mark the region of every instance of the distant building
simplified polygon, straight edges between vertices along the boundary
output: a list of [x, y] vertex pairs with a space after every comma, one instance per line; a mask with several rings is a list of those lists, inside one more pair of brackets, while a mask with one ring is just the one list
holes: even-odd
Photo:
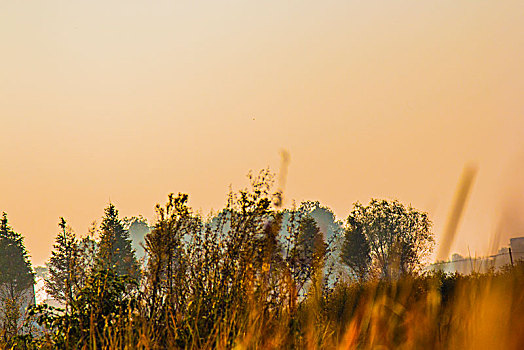
[[509, 247], [502, 247], [493, 258], [494, 264], [493, 264], [495, 269], [499, 269], [503, 266], [508, 265], [511, 263], [509, 252]]
[[[459, 254], [453, 254], [450, 261], [442, 261], [432, 264], [427, 267], [427, 270], [440, 270], [449, 273], [471, 274], [472, 273], [484, 273], [492, 269], [496, 270], [511, 263], [509, 248], [507, 247], [502, 247], [496, 254], [485, 257], [464, 257]], [[510, 245], [513, 261], [524, 260], [524, 237], [510, 238]]]
[[515, 261], [520, 260], [524, 260], [524, 237], [519, 237], [515, 238], [511, 238], [510, 241], [510, 245], [512, 252], [514, 262]]
[[487, 272], [491, 265], [491, 260], [485, 258], [479, 257], [464, 257], [461, 255], [456, 253], [452, 255], [451, 261], [441, 262], [436, 264], [432, 264], [431, 267], [432, 270], [441, 270], [445, 272], [450, 273], [471, 274], [472, 272], [481, 273]]

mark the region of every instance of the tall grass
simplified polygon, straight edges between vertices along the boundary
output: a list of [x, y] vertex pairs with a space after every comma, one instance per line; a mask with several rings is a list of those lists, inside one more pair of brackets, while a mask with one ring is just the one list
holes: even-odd
[[[395, 281], [341, 282], [327, 290], [317, 283], [302, 301], [287, 299], [288, 303], [273, 307], [266, 302], [267, 295], [250, 294], [243, 305], [234, 305], [209, 325], [210, 329], [203, 337], [198, 334], [202, 330], [201, 321], [189, 315], [170, 314], [164, 326], [170, 330], [167, 334], [152, 320], [139, 313], [133, 307], [108, 316], [111, 320], [100, 327], [92, 313], [85, 338], [59, 343], [66, 348], [97, 349], [161, 349], [166, 348], [213, 349], [379, 349], [522, 349], [524, 342], [524, 263], [520, 263], [501, 272], [466, 276], [437, 273], [425, 276], [407, 277]], [[0, 347], [53, 349], [58, 345], [56, 335], [49, 329], [36, 338], [20, 337], [15, 342], [3, 343]], [[198, 318], [205, 318], [209, 311], [202, 309], [195, 312]], [[55, 332], [67, 333], [65, 329], [54, 329]]]

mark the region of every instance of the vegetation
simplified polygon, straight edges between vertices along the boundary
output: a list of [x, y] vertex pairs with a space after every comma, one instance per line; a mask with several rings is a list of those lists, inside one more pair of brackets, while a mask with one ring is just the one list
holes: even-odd
[[420, 212], [411, 207], [407, 208], [397, 201], [378, 200], [374, 199], [366, 207], [357, 202], [347, 220], [346, 236], [343, 252], [343, 262], [350, 267], [353, 272], [362, 279], [371, 271], [375, 275], [388, 279], [397, 278], [403, 275], [417, 272], [422, 266], [423, 259], [432, 251], [434, 241], [431, 231], [431, 223], [426, 213]]
[[77, 240], [70, 227], [68, 227], [64, 218], [61, 218], [59, 223], [60, 231], [56, 238], [56, 242], [54, 246], [48, 266], [49, 272], [49, 278], [46, 284], [46, 290], [49, 295], [56, 300], [64, 304], [66, 308], [72, 302], [75, 292], [75, 288], [79, 288], [76, 279], [79, 274], [78, 269], [78, 262], [79, 248]]
[[120, 276], [127, 275], [135, 279], [139, 278], [139, 267], [136, 259], [134, 250], [132, 249], [128, 231], [124, 226], [118, 215], [118, 211], [114, 205], [110, 203], [105, 210], [105, 216], [103, 217], [100, 229], [100, 243], [98, 247], [97, 258], [97, 270], [106, 270], [111, 269]]
[[524, 264], [517, 264], [502, 271], [467, 276], [422, 272], [424, 258], [432, 248], [431, 224], [426, 214], [396, 202], [373, 200], [366, 206], [356, 203], [343, 228], [339, 227], [330, 210], [315, 202], [303, 202], [298, 208], [281, 209], [278, 194], [271, 192], [272, 176], [267, 170], [251, 178], [251, 187], [229, 195], [226, 207], [213, 217], [207, 219], [195, 213], [188, 205], [189, 198], [187, 194], [169, 195], [166, 205], [156, 207], [157, 218], [151, 229], [143, 230], [145, 255], [141, 265], [137, 263], [127, 230], [135, 219], [120, 220], [116, 208], [111, 203], [106, 209], [100, 228], [95, 224], [87, 237], [78, 240], [62, 218], [51, 261], [48, 288], [65, 307], [57, 309], [44, 304], [31, 308], [26, 324], [37, 324], [39, 329], [8, 333], [0, 341], [0, 348], [86, 349], [103, 348], [151, 349], [182, 348], [200, 349], [215, 348], [249, 349], [254, 348], [363, 348], [430, 348], [437, 349], [502, 347], [517, 350], [524, 342], [520, 330], [524, 321]]
[[19, 334], [21, 330], [21, 321], [24, 309], [22, 306], [27, 298], [31, 298], [32, 295], [30, 289], [34, 283], [34, 275], [28, 254], [23, 243], [23, 239], [22, 235], [14, 231], [9, 225], [6, 212], [4, 212], [0, 221], [0, 339], [6, 340]]

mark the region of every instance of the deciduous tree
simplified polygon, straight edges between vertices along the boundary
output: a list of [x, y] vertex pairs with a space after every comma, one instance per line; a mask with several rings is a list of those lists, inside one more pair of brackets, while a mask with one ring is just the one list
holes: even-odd
[[[397, 201], [392, 201], [372, 199], [369, 205], [365, 206], [357, 202], [347, 220], [344, 261], [358, 276], [367, 271], [366, 262], [370, 262], [373, 273], [381, 277], [390, 278], [415, 272], [422, 266], [423, 259], [430, 253], [434, 243], [433, 235], [431, 231], [431, 222], [426, 213], [418, 211], [410, 206], [406, 207]], [[369, 259], [366, 253], [369, 246]]]

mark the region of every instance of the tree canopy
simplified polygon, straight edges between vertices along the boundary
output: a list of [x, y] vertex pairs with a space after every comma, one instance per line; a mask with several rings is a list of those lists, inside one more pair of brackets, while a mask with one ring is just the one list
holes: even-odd
[[342, 260], [357, 277], [364, 278], [372, 270], [377, 277], [390, 278], [415, 272], [421, 268], [424, 259], [430, 253], [434, 243], [433, 233], [431, 231], [431, 222], [428, 217], [427, 213], [418, 211], [410, 206], [406, 207], [398, 201], [392, 201], [372, 199], [369, 204], [365, 206], [357, 202], [347, 220], [345, 232], [345, 240], [343, 245]]
[[68, 305], [73, 297], [76, 283], [76, 278], [79, 274], [77, 270], [79, 266], [78, 264], [79, 248], [77, 239], [63, 217], [61, 217], [59, 225], [60, 231], [57, 236], [49, 263], [49, 278], [46, 282], [46, 291], [56, 300]]
[[9, 225], [6, 212], [4, 212], [0, 221], [0, 285], [7, 287], [11, 296], [17, 293], [24, 291], [34, 284], [34, 276], [29, 256], [23, 242], [22, 235], [14, 231]]
[[100, 228], [100, 241], [99, 245], [97, 267], [101, 269], [113, 269], [119, 276], [128, 275], [138, 279], [139, 267], [136, 259], [134, 250], [132, 248], [128, 230], [126, 230], [123, 223], [119, 217], [118, 211], [114, 205], [110, 203], [105, 210], [105, 215], [102, 220]]
[[27, 251], [24, 245], [22, 235], [14, 231], [9, 225], [6, 213], [4, 212], [0, 221], [0, 328], [0, 334], [16, 335], [20, 328], [20, 322], [23, 320], [21, 312], [32, 298], [34, 303], [34, 292], [32, 288], [34, 284], [34, 275]]

